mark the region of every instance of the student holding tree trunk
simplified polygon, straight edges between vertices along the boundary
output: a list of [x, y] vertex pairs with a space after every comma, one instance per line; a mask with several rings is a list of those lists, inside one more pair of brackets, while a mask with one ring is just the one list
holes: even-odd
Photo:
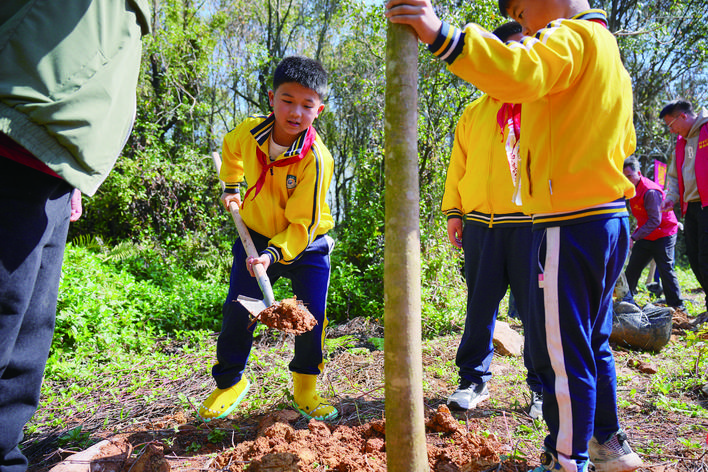
[[[240, 208], [240, 214], [260, 255], [256, 258], [248, 257], [241, 241], [234, 243], [229, 293], [223, 307], [222, 329], [217, 342], [217, 362], [211, 370], [217, 387], [199, 408], [199, 416], [206, 421], [225, 417], [233, 411], [248, 393], [249, 381], [244, 372], [251, 349], [255, 325], [251, 326], [249, 313], [237, 300], [239, 294], [254, 298], [260, 297], [260, 289], [252, 271], [255, 264], [262, 264], [273, 282], [283, 276], [291, 280], [294, 293], [315, 317], [317, 325], [310, 331], [295, 337], [294, 357], [289, 366], [292, 373], [295, 406], [305, 417], [322, 420], [333, 419], [338, 415], [338, 411], [316, 392], [317, 378], [323, 368], [324, 329], [328, 325], [325, 311], [330, 272], [330, 253], [334, 242], [326, 234], [334, 225], [325, 197], [333, 175], [333, 159], [311, 123], [323, 112], [328, 75], [318, 61], [293, 55], [282, 60], [275, 69], [272, 90], [268, 93], [273, 112], [269, 116], [251, 116], [225, 136], [223, 144], [223, 162], [219, 177], [227, 185], [221, 199], [226, 207], [234, 201]], [[249, 186], [242, 200], [238, 188], [245, 179]]]
[[530, 37], [519, 43], [505, 44], [474, 23], [462, 30], [440, 21], [428, 0], [390, 0], [386, 7], [389, 21], [411, 25], [431, 52], [448, 63], [449, 70], [501, 101], [521, 104], [520, 171], [516, 186], [522, 211], [533, 216], [533, 268], [536, 281], [530, 291], [532, 310], [527, 334], [533, 365], [543, 384], [543, 415], [549, 430], [539, 470], [587, 471], [591, 460], [598, 472], [632, 471], [642, 465], [619, 425], [616, 401], [616, 370], [608, 339], [612, 329], [612, 292], [629, 250], [629, 233], [626, 200], [634, 195], [634, 187], [622, 174], [623, 160], [633, 152], [636, 142], [633, 121], [631, 78], [623, 67], [615, 37], [608, 31], [606, 13], [590, 9], [587, 0], [499, 0], [500, 12], [519, 22]]
[[[451, 409], [468, 410], [490, 397], [486, 382], [491, 378], [490, 368], [494, 352], [493, 336], [499, 303], [509, 287], [514, 292], [522, 323], [526, 325], [529, 312], [529, 286], [531, 279], [531, 263], [532, 221], [530, 216], [523, 214], [514, 202], [514, 185], [518, 171], [518, 140], [520, 132], [520, 106], [501, 102], [485, 94], [466, 107], [456, 129], [451, 158], [448, 168], [442, 204], [442, 210], [447, 218], [448, 235], [452, 245], [465, 251], [465, 278], [468, 290], [465, 328], [456, 356], [460, 379], [459, 387], [446, 401]], [[529, 344], [525, 341], [523, 354], [531, 400], [528, 413], [533, 419], [542, 416], [542, 386], [531, 365]], [[502, 41], [519, 41], [522, 37], [520, 23], [508, 22], [494, 30], [494, 34]]]

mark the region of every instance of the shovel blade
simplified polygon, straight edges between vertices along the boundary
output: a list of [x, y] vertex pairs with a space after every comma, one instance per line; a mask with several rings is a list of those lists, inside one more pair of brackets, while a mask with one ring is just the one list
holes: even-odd
[[257, 318], [261, 312], [267, 308], [267, 306], [264, 301], [241, 295], [236, 300], [243, 305], [251, 314], [253, 317]]

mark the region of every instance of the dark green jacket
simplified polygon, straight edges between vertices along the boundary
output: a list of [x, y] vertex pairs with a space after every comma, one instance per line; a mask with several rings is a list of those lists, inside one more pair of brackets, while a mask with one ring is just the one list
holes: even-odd
[[150, 32], [148, 0], [65, 0], [47, 1], [25, 0], [0, 0], [0, 131], [19, 143], [73, 186], [90, 196], [95, 192], [115, 163], [131, 131], [135, 116], [135, 93], [141, 58], [141, 36]]

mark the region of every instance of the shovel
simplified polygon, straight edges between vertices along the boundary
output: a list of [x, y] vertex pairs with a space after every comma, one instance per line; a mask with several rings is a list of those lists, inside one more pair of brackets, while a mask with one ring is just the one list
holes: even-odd
[[[311, 313], [300, 303], [281, 303], [276, 302], [274, 296], [271, 284], [265, 269], [262, 264], [254, 264], [253, 270], [265, 300], [260, 300], [241, 295], [236, 300], [249, 311], [254, 318], [247, 328], [251, 328], [261, 317], [261, 313], [271, 307], [279, 322], [274, 323], [273, 313], [268, 315], [266, 325], [289, 332], [300, 333], [312, 328], [316, 322]], [[259, 258], [258, 254], [247, 227], [240, 216], [238, 205], [232, 201], [228, 208], [236, 225], [238, 233], [248, 257]], [[213, 152], [212, 157], [218, 176], [221, 166], [221, 158], [217, 152]], [[303, 325], [298, 324], [292, 325], [282, 325], [295, 314], [295, 321], [304, 321]], [[222, 189], [226, 186], [221, 181]]]
[[[249, 327], [258, 319], [261, 312], [276, 303], [270, 281], [262, 264], [254, 264], [253, 268], [259, 286], [264, 297], [264, 301], [241, 295], [236, 299], [254, 316], [254, 320]], [[236, 225], [238, 234], [246, 251], [248, 257], [258, 258], [259, 256], [249, 232], [240, 215], [238, 206], [232, 202], [228, 208]], [[221, 158], [217, 152], [212, 152], [212, 158], [218, 175], [220, 171], [221, 163]], [[225, 184], [221, 181], [222, 190]]]
[[[265, 299], [260, 300], [241, 295], [236, 299], [255, 317], [251, 325], [258, 319], [261, 312], [276, 303], [270, 281], [262, 264], [254, 264], [252, 267], [257, 279], [258, 284]], [[240, 238], [246, 251], [248, 257], [258, 258], [259, 255], [250, 236], [250, 232], [241, 219], [238, 206], [234, 202], [230, 202], [229, 208]]]

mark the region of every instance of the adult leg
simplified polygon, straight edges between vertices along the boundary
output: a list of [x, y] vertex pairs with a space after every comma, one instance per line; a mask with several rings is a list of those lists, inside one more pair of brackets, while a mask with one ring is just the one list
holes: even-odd
[[674, 251], [677, 236], [675, 234], [669, 236], [663, 237], [651, 242], [652, 255], [657, 265], [657, 271], [660, 277], [666, 299], [667, 306], [677, 307], [682, 305], [681, 296], [681, 291], [674, 268]]
[[698, 208], [698, 215], [697, 219], [698, 223], [697, 236], [698, 240], [697, 249], [698, 255], [697, 259], [698, 270], [700, 274], [699, 282], [700, 282], [706, 296], [706, 306], [708, 310], [708, 208]]
[[64, 181], [0, 157], [0, 262], [0, 416], [2, 423], [0, 430], [0, 472], [21, 472], [27, 469], [27, 460], [17, 446], [23, 436], [22, 429], [38, 407], [42, 379], [53, 335], [61, 267], [69, 223], [71, 187]]
[[689, 260], [689, 264], [701, 287], [706, 291], [706, 287], [701, 268], [700, 260], [701, 224], [700, 219], [702, 211], [700, 202], [689, 202], [687, 210], [684, 219], [684, 232], [686, 247], [686, 252]]
[[643, 239], [635, 242], [630, 252], [629, 258], [625, 272], [627, 282], [632, 298], [637, 294], [637, 286], [643, 270], [648, 265], [652, 258], [651, 242]]

